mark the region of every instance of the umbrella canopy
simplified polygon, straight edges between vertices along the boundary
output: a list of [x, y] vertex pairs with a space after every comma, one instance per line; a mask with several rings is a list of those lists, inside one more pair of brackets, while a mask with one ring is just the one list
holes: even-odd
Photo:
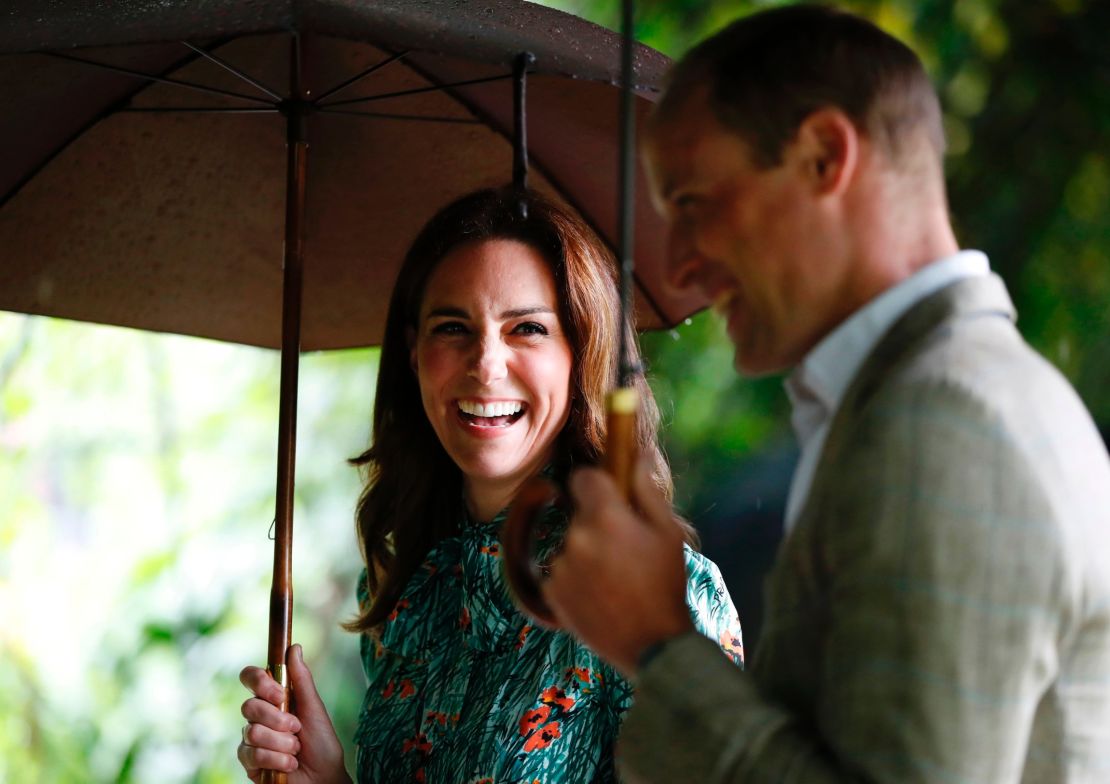
[[[299, 35], [303, 91], [312, 105], [306, 120], [308, 142], [301, 347], [307, 350], [371, 345], [380, 341], [394, 273], [417, 230], [437, 207], [473, 188], [506, 183], [512, 168], [514, 60], [521, 51], [536, 56], [527, 81], [527, 139], [532, 185], [572, 206], [613, 246], [617, 241], [619, 35], [559, 11], [515, 0], [469, 3], [456, 0], [330, 0], [130, 2], [119, 13], [81, 0], [9, 0], [0, 35], [0, 309], [208, 337], [266, 347], [281, 346], [282, 258], [286, 196], [286, 101], [290, 92], [290, 36]], [[699, 299], [669, 297], [660, 280], [665, 237], [640, 178], [636, 202], [637, 314], [641, 328], [670, 326], [704, 305]], [[641, 45], [636, 49], [637, 114], [646, 113], [669, 60]]]

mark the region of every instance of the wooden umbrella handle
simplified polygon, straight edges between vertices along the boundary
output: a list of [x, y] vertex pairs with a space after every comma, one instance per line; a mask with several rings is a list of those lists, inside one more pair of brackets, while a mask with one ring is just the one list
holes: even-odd
[[630, 501], [632, 497], [632, 486], [637, 455], [636, 440], [636, 415], [639, 408], [639, 394], [634, 387], [622, 387], [610, 391], [607, 400], [607, 416], [606, 451], [603, 464], [606, 470], [610, 473], [625, 499]]
[[[507, 582], [516, 603], [527, 614], [548, 628], [558, 628], [558, 624], [550, 607], [543, 598], [540, 583], [543, 576], [542, 566], [534, 561], [535, 530], [547, 509], [562, 500], [560, 490], [548, 480], [537, 478], [526, 483], [517, 496], [501, 529], [501, 548]], [[636, 413], [639, 407], [638, 393], [633, 387], [614, 389], [607, 398], [607, 448], [602, 466], [611, 474], [624, 497], [630, 500], [636, 456]]]
[[[289, 544], [287, 535], [280, 544], [275, 546], [275, 561], [282, 565], [275, 567], [274, 581], [271, 593], [270, 639], [268, 644], [267, 673], [282, 687], [283, 695], [279, 709], [283, 712], [291, 712], [291, 687], [288, 668], [286, 662], [291, 632], [292, 587], [289, 563], [289, 553], [285, 551]], [[284, 771], [262, 770], [260, 784], [287, 784], [287, 775]]]

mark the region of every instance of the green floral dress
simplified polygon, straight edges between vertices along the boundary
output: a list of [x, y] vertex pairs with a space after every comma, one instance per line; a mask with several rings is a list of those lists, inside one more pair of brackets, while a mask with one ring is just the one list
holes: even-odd
[[[565, 633], [536, 628], [514, 607], [503, 577], [497, 535], [504, 513], [487, 524], [463, 523], [459, 534], [438, 542], [409, 583], [377, 639], [362, 635], [361, 658], [369, 681], [356, 734], [359, 783], [424, 782], [428, 784], [587, 784], [616, 781], [612, 752], [622, 716], [632, 702], [632, 685], [592, 652]], [[742, 666], [743, 656], [739, 619], [715, 564], [687, 548], [688, 601], [697, 629], [714, 639]], [[365, 573], [360, 581], [359, 601], [365, 601]]]

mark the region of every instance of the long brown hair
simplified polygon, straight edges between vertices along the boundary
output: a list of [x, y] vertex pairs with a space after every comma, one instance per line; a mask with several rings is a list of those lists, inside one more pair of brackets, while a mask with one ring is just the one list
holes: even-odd
[[[441, 260], [459, 245], [495, 239], [514, 239], [538, 251], [555, 275], [560, 320], [573, 349], [571, 410], [555, 449], [556, 466], [598, 462], [605, 438], [605, 396], [616, 380], [618, 331], [624, 327], [634, 360], [640, 358], [632, 325], [620, 325], [617, 267], [609, 251], [580, 217], [536, 193], [504, 188], [481, 190], [462, 197], [439, 211], [421, 230], [407, 254], [392, 293], [381, 352], [370, 449], [350, 461], [365, 471], [365, 483], [355, 512], [359, 540], [367, 571], [370, 600], [344, 628], [365, 633], [377, 627], [393, 608], [412, 574], [437, 542], [457, 531], [462, 501], [463, 475], [442, 447], [425, 414], [415, 371], [410, 367], [408, 335], [416, 326], [426, 283]], [[640, 450], [652, 458], [654, 481], [670, 500], [673, 495], [672, 476], [657, 442], [658, 409], [643, 376], [634, 380], [642, 399], [638, 438]], [[521, 198], [527, 211], [522, 218]]]

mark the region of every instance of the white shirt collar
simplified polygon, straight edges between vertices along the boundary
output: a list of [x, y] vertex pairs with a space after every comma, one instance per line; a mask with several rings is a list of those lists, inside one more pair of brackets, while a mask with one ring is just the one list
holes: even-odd
[[[803, 430], [808, 432], [814, 418], [822, 419], [834, 412], [861, 365], [882, 336], [899, 318], [915, 304], [941, 288], [961, 278], [986, 275], [990, 272], [987, 257], [979, 251], [965, 250], [928, 264], [906, 279], [882, 293], [850, 316], [819, 342], [790, 374], [785, 383], [795, 414], [794, 419], [803, 418]], [[809, 408], [817, 406], [825, 416], [819, 417]], [[803, 434], [798, 432], [799, 440], [805, 441]], [[795, 421], [796, 433], [799, 423]]]
[[799, 462], [792, 481], [786, 512], [786, 528], [791, 528], [804, 503], [829, 426], [845, 393], [864, 361], [882, 337], [900, 317], [918, 302], [940, 289], [963, 278], [984, 276], [990, 273], [988, 260], [982, 252], [967, 250], [932, 262], [878, 296], [850, 316], [817, 344], [787, 378], [784, 384], [792, 405], [792, 424], [801, 447]]

